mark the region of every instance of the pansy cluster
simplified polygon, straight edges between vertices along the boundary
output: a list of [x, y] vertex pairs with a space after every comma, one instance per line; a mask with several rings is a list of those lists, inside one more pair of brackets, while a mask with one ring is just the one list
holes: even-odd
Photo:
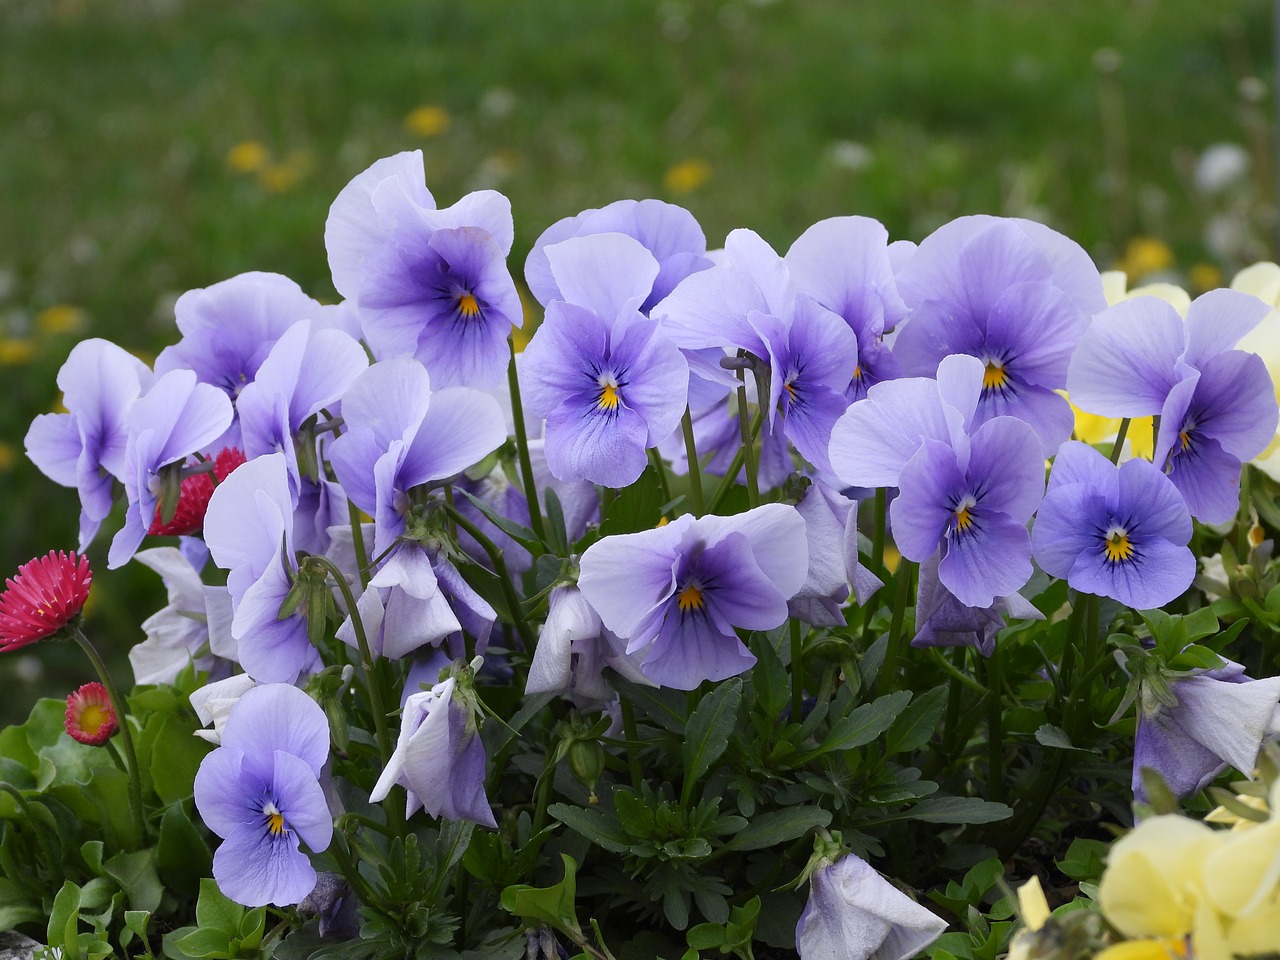
[[[302, 905], [331, 929], [337, 901], [315, 904], [334, 883], [366, 912], [366, 934], [466, 944], [467, 911], [520, 917], [541, 956], [551, 929], [590, 956], [611, 956], [574, 920], [532, 903], [525, 880], [547, 881], [543, 844], [574, 866], [608, 855], [586, 890], [606, 913], [617, 896], [645, 925], [657, 914], [682, 931], [694, 913], [731, 939], [753, 896], [786, 881], [748, 853], [816, 836], [807, 906], [759, 935], [802, 956], [903, 960], [944, 934], [944, 920], [886, 881], [868, 861], [903, 866], [877, 828], [911, 813], [871, 815], [847, 797], [866, 786], [875, 804], [918, 803], [921, 822], [976, 825], [1009, 817], [1021, 843], [1070, 769], [1059, 759], [1023, 779], [1026, 795], [1008, 808], [1001, 766], [1018, 746], [1001, 724], [1002, 696], [1046, 704], [1037, 742], [1071, 751], [1109, 723], [1091, 714], [1090, 692], [1109, 682], [1134, 761], [1133, 786], [1195, 793], [1229, 764], [1247, 776], [1280, 711], [1280, 680], [1249, 680], [1198, 632], [1168, 622], [1198, 573], [1190, 543], [1253, 523], [1240, 473], [1277, 435], [1276, 395], [1262, 358], [1237, 347], [1270, 313], [1256, 296], [1216, 290], [1178, 310], [1153, 296], [1108, 303], [1102, 276], [1079, 245], [1038, 222], [963, 216], [913, 245], [863, 216], [815, 223], [782, 255], [753, 230], [736, 229], [712, 252], [690, 212], [659, 200], [619, 201], [552, 224], [531, 247], [522, 279], [544, 312], [521, 352], [511, 342], [526, 313], [507, 261], [516, 235], [507, 198], [482, 190], [441, 209], [427, 188], [420, 152], [380, 159], [341, 190], [323, 231], [338, 304], [322, 304], [278, 274], [246, 273], [182, 295], [174, 308], [181, 338], [149, 366], [102, 339], [77, 345], [58, 376], [65, 411], [37, 417], [25, 440], [32, 461], [81, 498], [80, 553], [122, 503], [107, 562], [138, 560], [162, 576], [169, 596], [130, 655], [139, 684], [203, 681], [192, 700], [212, 743], [192, 787], [198, 817], [220, 840], [211, 869], [222, 895], [246, 907]], [[51, 558], [26, 566], [0, 601], [0, 649], [14, 648], [67, 627], [88, 594], [87, 564]], [[921, 750], [940, 726], [939, 756], [970, 770], [981, 721], [988, 799], [913, 793], [920, 768], [851, 759], [888, 730], [890, 750]], [[432, 821], [439, 846], [427, 906], [399, 903]], [[104, 694], [66, 710], [103, 742], [127, 711]], [[685, 766], [675, 781], [645, 778], [656, 738], [672, 734]], [[1110, 444], [1077, 440], [1078, 412], [1122, 419]], [[1126, 452], [1125, 431], [1144, 417], [1152, 424], [1153, 457]], [[942, 678], [907, 709], [913, 660]], [[1249, 722], [1238, 724], [1212, 684], [1230, 688]], [[480, 906], [444, 884], [462, 869]], [[688, 872], [724, 856], [725, 877]], [[1108, 656], [1110, 625], [1127, 675]]]

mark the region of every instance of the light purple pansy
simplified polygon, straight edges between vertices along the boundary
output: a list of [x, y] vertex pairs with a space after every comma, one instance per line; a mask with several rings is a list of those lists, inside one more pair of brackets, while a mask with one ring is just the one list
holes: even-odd
[[884, 583], [861, 564], [858, 553], [857, 518], [857, 502], [832, 489], [820, 480], [814, 480], [795, 507], [805, 521], [809, 560], [807, 577], [802, 587], [787, 603], [791, 616], [815, 626], [846, 626], [842, 605], [850, 595], [850, 585], [857, 603], [865, 603]]
[[563, 299], [550, 302], [545, 319], [525, 350], [521, 367], [524, 400], [532, 414], [546, 418], [546, 457], [552, 474], [563, 481], [586, 480], [619, 489], [633, 482], [648, 464], [646, 450], [664, 441], [676, 430], [686, 405], [689, 377], [688, 366], [681, 352], [663, 334], [658, 323], [645, 317], [638, 309], [657, 275], [658, 263], [639, 242], [623, 234], [608, 233], [570, 239], [547, 247], [544, 252]]
[[508, 361], [507, 339], [512, 327], [523, 324], [523, 308], [505, 261], [514, 239], [510, 203], [503, 195], [487, 190], [470, 193], [448, 208], [438, 209], [425, 185], [421, 151], [412, 151], [379, 160], [349, 183], [335, 199], [326, 222], [325, 239], [335, 287], [357, 306], [365, 339], [376, 358], [415, 357], [426, 365], [439, 386], [462, 384], [485, 389], [501, 380]]
[[161, 482], [159, 474], [162, 468], [183, 464], [191, 454], [208, 450], [226, 431], [233, 421], [232, 405], [225, 393], [209, 384], [197, 381], [196, 374], [188, 370], [174, 370], [158, 378], [145, 395], [132, 404], [127, 415], [128, 436], [125, 455], [124, 482], [128, 503], [124, 525], [113, 538], [107, 564], [113, 569], [123, 565], [134, 555], [150, 528], [156, 512]]
[[214, 681], [226, 675], [236, 655], [236, 645], [231, 634], [232, 610], [230, 597], [225, 587], [203, 584], [199, 571], [179, 548], [160, 547], [139, 551], [134, 559], [162, 576], [168, 598], [167, 605], [141, 623], [146, 639], [130, 648], [129, 657], [136, 684], [171, 684], [181, 671], [194, 662], [196, 670], [208, 673]]
[[994, 652], [996, 636], [1007, 625], [1006, 618], [1021, 620], [1044, 620], [1045, 616], [1019, 593], [995, 598], [991, 605], [983, 607], [965, 606], [941, 582], [938, 576], [939, 555], [935, 555], [920, 565], [916, 607], [916, 634], [910, 645], [917, 647], [973, 647], [981, 656], [988, 657]]
[[387, 765], [370, 795], [371, 802], [380, 802], [397, 783], [407, 790], [407, 817], [422, 808], [431, 816], [456, 821], [467, 820], [496, 830], [496, 822], [484, 790], [486, 759], [474, 710], [457, 691], [457, 678], [450, 677], [432, 686], [431, 690], [413, 694], [405, 700], [398, 742]]
[[577, 704], [603, 703], [614, 699], [615, 692], [603, 675], [604, 667], [611, 667], [628, 681], [647, 685], [649, 681], [640, 670], [638, 656], [624, 653], [625, 643], [605, 628], [600, 618], [575, 584], [558, 585], [551, 591], [546, 619], [539, 633], [525, 688], [526, 695], [541, 693], [571, 694]]
[[1279, 415], [1270, 376], [1260, 356], [1231, 348], [1261, 321], [1271, 308], [1255, 297], [1232, 290], [1214, 290], [1192, 301], [1184, 321], [1170, 304], [1155, 297], [1140, 297], [1122, 302], [1096, 316], [1071, 361], [1067, 385], [1074, 402], [1083, 409], [1108, 417], [1161, 416], [1154, 461], [1170, 476], [1196, 518], [1208, 523], [1227, 523], [1237, 508], [1241, 464], [1262, 452], [1274, 436]]
[[236, 469], [215, 489], [206, 513], [204, 535], [214, 561], [228, 572], [227, 583], [233, 606], [232, 635], [237, 641], [237, 660], [254, 679], [265, 682], [291, 682], [318, 664], [318, 654], [308, 639], [304, 605], [282, 620], [278, 613], [291, 588], [294, 569], [293, 523], [295, 503], [283, 454], [275, 453], [252, 460]]
[[767, 630], [782, 624], [788, 617], [787, 601], [803, 586], [809, 565], [804, 520], [792, 506], [771, 503], [731, 517], [685, 515], [664, 526], [646, 531], [603, 538], [582, 554], [579, 588], [608, 628], [628, 642], [627, 653], [646, 652], [641, 671], [655, 683], [688, 691], [706, 680], [721, 680], [747, 671], [756, 661], [734, 629]]
[[304, 842], [314, 853], [327, 849], [332, 837], [332, 819], [319, 778], [329, 752], [329, 725], [322, 709], [301, 690], [286, 684], [267, 684], [248, 690], [237, 701], [223, 727], [220, 747], [205, 756], [194, 779], [195, 806], [207, 827], [224, 840], [214, 855], [213, 874], [221, 892], [233, 901], [251, 907], [267, 905], [287, 906], [298, 903], [313, 890], [318, 875], [300, 846]]
[[989, 607], [995, 598], [1015, 593], [1031, 576], [1031, 543], [1026, 527], [1044, 491], [1044, 467], [1037, 436], [1027, 423], [1011, 417], [998, 417], [979, 423], [977, 418], [984, 372], [982, 363], [973, 357], [953, 354], [939, 364], [937, 381], [908, 378], [876, 384], [865, 399], [852, 405], [833, 430], [831, 449], [833, 470], [842, 481], [854, 486], [900, 488], [890, 510], [894, 539], [903, 556], [919, 564], [940, 551], [939, 574], [942, 583], [966, 606]]
[[1244, 666], [1227, 661], [1225, 667], [1173, 680], [1168, 687], [1177, 704], [1169, 705], [1142, 696], [1136, 734], [1132, 784], [1136, 799], [1147, 799], [1141, 773], [1143, 767], [1158, 771], [1176, 797], [1183, 797], [1200, 791], [1228, 766], [1252, 777], [1260, 746], [1267, 735], [1275, 732], [1272, 724], [1280, 698], [1280, 677], [1253, 680], [1244, 676]]
[[809, 227], [792, 245], [783, 259], [798, 288], [825, 308], [842, 317], [856, 336], [856, 364], [846, 391], [849, 402], [864, 398], [869, 387], [880, 381], [898, 377], [901, 364], [881, 339], [909, 313], [897, 289], [887, 230], [875, 219], [858, 216], [828, 218]]
[[545, 307], [553, 300], [569, 300], [562, 292], [545, 249], [566, 239], [604, 233], [624, 234], [638, 241], [656, 259], [658, 269], [638, 310], [647, 315], [653, 306], [664, 298], [686, 277], [713, 265], [707, 257], [704, 233], [692, 215], [684, 208], [655, 199], [640, 200], [624, 199], [561, 220], [549, 227], [535, 242], [525, 264], [525, 278], [534, 297]]
[[119, 346], [96, 337], [76, 344], [56, 377], [68, 413], [43, 414], [34, 419], [25, 439], [26, 454], [44, 474], [60, 485], [77, 488], [81, 502], [79, 548], [83, 553], [112, 508], [114, 479], [124, 481], [127, 438], [127, 413], [134, 402], [152, 384], [152, 374], [145, 364]]
[[1092, 314], [1106, 307], [1100, 275], [1085, 252], [1068, 238], [1032, 221], [971, 215], [953, 220], [930, 235], [896, 274], [898, 289], [911, 314], [892, 346], [906, 376], [932, 376], [941, 360], [951, 354], [968, 354], [984, 364], [983, 388], [976, 412], [976, 424], [1004, 414], [1024, 420], [1034, 427], [1047, 457], [1070, 436], [1074, 420], [1069, 404], [1054, 391], [1066, 386], [1068, 361]]
[[405, 520], [413, 505], [409, 491], [429, 482], [447, 480], [487, 456], [506, 439], [503, 415], [494, 397], [465, 387], [432, 388], [433, 379], [419, 361], [405, 358], [375, 363], [355, 379], [343, 397], [342, 412], [347, 430], [328, 446], [329, 459], [337, 478], [353, 503], [375, 519], [374, 556], [384, 554], [404, 530]]
[[796, 947], [801, 960], [908, 960], [936, 940], [947, 928], [946, 922], [908, 897], [860, 858], [851, 853], [834, 862], [823, 863], [812, 873], [810, 894], [796, 927]]
[[1148, 461], [1134, 458], [1117, 467], [1086, 443], [1069, 442], [1058, 451], [1031, 536], [1035, 560], [1046, 573], [1066, 580], [1075, 590], [1111, 598], [1136, 609], [1152, 609], [1172, 602], [1191, 585], [1197, 566], [1188, 545], [1193, 524], [1183, 499], [1168, 477]]

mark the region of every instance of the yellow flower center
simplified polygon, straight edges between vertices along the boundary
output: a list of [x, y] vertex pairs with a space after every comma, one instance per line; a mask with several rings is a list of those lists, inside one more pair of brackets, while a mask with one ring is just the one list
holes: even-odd
[[1004, 365], [994, 360], [988, 360], [985, 365], [982, 386], [984, 391], [1004, 389], [1008, 382], [1008, 377]]
[[1109, 562], [1116, 563], [1131, 559], [1134, 553], [1134, 548], [1128, 536], [1127, 531], [1122, 528], [1112, 528], [1108, 533], [1104, 547], [1105, 557]]
[[616, 409], [620, 402], [620, 397], [617, 384], [610, 381], [605, 381], [600, 384], [601, 388], [601, 392], [598, 402], [598, 407], [603, 410], [612, 411]]
[[96, 737], [106, 725], [110, 724], [111, 716], [105, 708], [98, 704], [90, 704], [84, 707], [79, 717], [79, 725], [85, 734]]
[[955, 505], [953, 514], [955, 531], [961, 533], [966, 532], [974, 526], [974, 517], [972, 511], [976, 504], [975, 499], [971, 496], [965, 496]]
[[480, 314], [480, 307], [476, 298], [471, 292], [466, 292], [458, 295], [458, 310], [462, 317], [468, 319], [474, 318]]
[[268, 801], [264, 806], [262, 812], [266, 815], [268, 828], [270, 833], [275, 836], [279, 836], [285, 832], [285, 823], [283, 815], [272, 801]]
[[855, 368], [852, 378], [854, 382], [861, 380], [863, 375], [862, 369], [859, 363]]
[[691, 582], [680, 591], [677, 596], [678, 610], [684, 612], [701, 610], [705, 605], [702, 592], [698, 586]]
[[1191, 436], [1189, 430], [1185, 429], [1179, 432], [1179, 437], [1181, 450], [1185, 451], [1189, 449], [1191, 445]]

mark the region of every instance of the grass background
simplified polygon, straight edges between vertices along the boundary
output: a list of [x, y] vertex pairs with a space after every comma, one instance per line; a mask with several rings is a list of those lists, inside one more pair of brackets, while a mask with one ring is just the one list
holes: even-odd
[[[104, 335], [147, 357], [176, 338], [170, 306], [178, 294], [250, 269], [284, 272], [320, 299], [335, 299], [323, 250], [323, 224], [330, 201], [347, 181], [375, 158], [412, 147], [424, 150], [430, 188], [443, 206], [469, 190], [492, 186], [510, 195], [516, 216], [515, 273], [539, 232], [558, 218], [623, 197], [661, 196], [692, 209], [714, 247], [736, 226], [753, 227], [782, 250], [808, 225], [827, 216], [858, 213], [882, 219], [894, 237], [917, 240], [955, 215], [979, 212], [1037, 217], [1080, 241], [1102, 266], [1176, 270], [1198, 286], [1273, 252], [1271, 4], [1263, 0], [910, 0], [660, 0], [0, 0], [0, 503], [0, 572], [48, 549], [74, 546], [76, 496], [45, 481], [21, 455], [29, 419], [57, 403], [55, 373], [77, 338]], [[164, 602], [158, 579], [147, 571], [105, 571], [105, 536], [90, 553], [98, 573], [88, 626], [118, 654], [142, 637], [138, 623]], [[41, 648], [0, 662], [1, 718], [24, 715], [31, 696], [78, 659], [73, 651]], [[1252, 175], [1220, 194], [1194, 186], [1196, 156], [1216, 142], [1238, 143], [1252, 159]]]

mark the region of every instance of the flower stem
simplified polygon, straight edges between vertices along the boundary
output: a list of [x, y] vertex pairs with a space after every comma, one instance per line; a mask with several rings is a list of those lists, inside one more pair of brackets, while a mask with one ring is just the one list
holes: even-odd
[[629, 770], [633, 788], [639, 792], [643, 776], [639, 760], [637, 747], [638, 741], [635, 724], [634, 710], [628, 699], [624, 696], [620, 696], [621, 715], [623, 724]]
[[508, 371], [508, 378], [518, 457], [521, 470], [521, 475], [530, 516], [530, 525], [540, 541], [545, 542], [546, 538], [537, 490], [529, 451], [516, 365], [514, 341], [509, 340], [510, 356]]
[[[649, 448], [648, 453], [650, 461], [656, 472], [664, 505], [671, 503], [672, 499], [667, 473], [666, 465], [656, 448]], [[699, 494], [701, 489], [699, 484]]]
[[1118, 463], [1126, 436], [1130, 425], [1130, 418], [1127, 417], [1122, 419], [1115, 438], [1110, 455], [1111, 462], [1114, 464]]
[[353, 502], [348, 499], [347, 504], [357, 568], [362, 587], [367, 587], [371, 574], [368, 554], [364, 539], [359, 510]]
[[747, 403], [747, 397], [745, 377], [746, 373], [745, 369], [738, 369], [738, 376], [740, 383], [737, 389], [738, 405], [738, 413], [747, 484], [749, 509], [759, 505], [760, 501], [758, 482], [758, 467], [755, 448], [755, 438], [751, 429]]
[[517, 594], [501, 550], [474, 524], [456, 509], [449, 509], [449, 514], [460, 528], [469, 534], [485, 551], [489, 557], [499, 578], [504, 597], [509, 607], [513, 622], [531, 656], [536, 646], [536, 640], [525, 621]]
[[887, 490], [882, 487], [876, 489], [874, 496], [872, 549], [873, 571], [882, 581], [885, 577], [884, 550], [886, 536]]
[[131, 803], [135, 825], [141, 846], [148, 847], [148, 837], [143, 811], [140, 771], [131, 731], [129, 718], [122, 700], [106, 665], [92, 644], [77, 625], [71, 624], [68, 632], [89, 658], [107, 692], [119, 724], [119, 731], [128, 761], [128, 769]]
[[692, 421], [691, 411], [687, 406], [682, 421], [684, 440], [688, 465], [688, 475], [691, 501], [694, 517], [701, 517], [706, 511], [701, 476], [701, 469], [698, 459]]
[[896, 688], [899, 658], [901, 653], [903, 620], [909, 596], [914, 563], [902, 557], [895, 575], [895, 593], [891, 616], [891, 622], [884, 660], [879, 673], [876, 686], [878, 695], [883, 695], [891, 692]]

